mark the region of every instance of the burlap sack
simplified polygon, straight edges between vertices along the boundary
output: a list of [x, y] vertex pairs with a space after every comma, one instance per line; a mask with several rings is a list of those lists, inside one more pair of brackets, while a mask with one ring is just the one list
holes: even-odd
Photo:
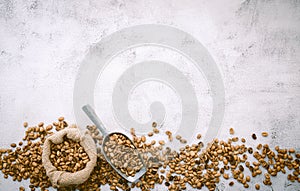
[[[88, 179], [96, 164], [97, 159], [96, 148], [95, 143], [91, 136], [87, 134], [82, 134], [78, 128], [66, 128], [52, 135], [45, 140], [43, 147], [42, 162], [45, 169], [47, 175], [50, 179], [52, 186], [60, 187], [64, 187], [72, 185], [76, 185], [84, 183]], [[74, 173], [67, 172], [63, 171], [58, 171], [52, 164], [50, 160], [51, 148], [51, 143], [58, 144], [63, 142], [63, 137], [65, 136], [70, 139], [75, 141], [79, 141], [80, 144], [88, 155], [90, 160], [86, 165], [87, 166], [83, 169]]]

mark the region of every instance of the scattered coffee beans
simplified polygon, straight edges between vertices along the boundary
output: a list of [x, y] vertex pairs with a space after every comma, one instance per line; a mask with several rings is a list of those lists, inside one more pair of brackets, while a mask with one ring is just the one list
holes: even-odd
[[265, 137], [269, 136], [268, 135], [268, 133], [266, 132], [262, 132], [262, 136]]
[[[117, 173], [112, 168], [107, 162], [101, 152], [100, 145], [103, 144], [103, 138], [95, 126], [87, 126], [88, 131], [92, 136], [98, 146], [98, 153], [97, 164], [87, 181], [83, 184], [72, 187], [74, 189], [86, 191], [91, 190], [100, 191], [102, 185], [108, 184], [111, 190], [129, 190], [136, 187], [144, 191], [154, 189], [157, 184], [166, 186], [166, 190], [175, 191], [188, 189], [188, 185], [193, 188], [198, 189], [205, 187], [211, 191], [215, 190], [222, 177], [223, 178], [230, 181], [228, 186], [234, 186], [235, 183], [239, 183], [245, 188], [255, 189], [259, 190], [261, 182], [250, 184], [254, 181], [251, 177], [261, 176], [265, 177], [262, 183], [266, 186], [272, 185], [271, 176], [275, 176], [279, 173], [287, 174], [287, 179], [292, 182], [300, 182], [299, 172], [300, 160], [300, 153], [293, 148], [287, 149], [276, 146], [275, 149], [271, 149], [268, 144], [258, 144], [254, 147], [247, 147], [245, 138], [233, 137], [226, 140], [227, 141], [215, 139], [204, 148], [204, 144], [200, 142], [196, 144], [184, 145], [179, 151], [175, 151], [166, 146], [166, 142], [162, 140], [147, 140], [145, 136], [137, 136], [133, 127], [130, 132], [134, 144], [142, 156], [147, 166], [147, 172], [138, 182], [130, 184]], [[46, 137], [54, 133], [52, 130], [54, 125], [56, 132], [68, 126], [63, 117], [59, 117], [59, 121], [45, 127], [43, 123], [33, 127], [26, 125], [26, 133], [24, 138], [19, 144], [13, 143], [10, 149], [0, 149], [0, 169], [7, 179], [9, 175], [15, 180], [20, 182], [25, 179], [30, 179], [30, 189], [39, 188], [44, 191], [51, 186], [50, 182], [41, 163], [42, 147]], [[65, 140], [63, 144], [53, 145], [52, 152], [53, 159], [52, 163], [63, 170], [72, 172], [71, 166], [75, 168], [77, 163], [77, 170], [84, 168], [84, 160], [88, 160], [84, 154], [85, 152], [77, 145], [69, 140]], [[132, 148], [125, 138], [114, 134], [109, 141], [109, 145], [104, 145], [112, 162], [116, 158], [115, 164], [121, 160], [120, 168], [126, 173], [130, 175], [134, 175], [134, 166], [139, 164], [138, 159], [135, 165], [124, 159], [135, 157], [134, 153], [130, 156], [126, 156], [127, 151], [124, 153], [120, 147]], [[149, 134], [151, 138], [158, 133], [157, 124], [153, 123], [153, 132]], [[177, 134], [175, 138], [183, 144], [188, 142]], [[59, 188], [59, 190], [64, 191], [70, 190], [70, 188]], [[169, 141], [172, 133], [166, 131]], [[252, 133], [252, 139], [257, 140], [256, 134]], [[69, 153], [73, 153], [72, 159], [70, 155], [64, 155], [63, 152]], [[82, 158], [73, 160], [77, 154]], [[229, 133], [233, 135], [235, 130], [231, 129]], [[26, 190], [21, 185], [20, 190]], [[267, 135], [263, 131], [262, 136]], [[254, 160], [249, 157], [253, 156]]]

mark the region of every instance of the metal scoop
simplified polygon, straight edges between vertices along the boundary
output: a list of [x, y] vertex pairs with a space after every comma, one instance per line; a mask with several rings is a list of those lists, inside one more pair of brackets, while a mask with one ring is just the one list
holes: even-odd
[[112, 166], [115, 171], [125, 179], [130, 182], [135, 182], [142, 176], [146, 173], [146, 166], [144, 161], [139, 152], [138, 155], [138, 156], [141, 161], [142, 161], [143, 167], [133, 176], [128, 176], [125, 174], [120, 170], [111, 162], [110, 158], [104, 150], [104, 146], [107, 141], [109, 140], [111, 135], [116, 134], [120, 134], [128, 139], [131, 143], [136, 151], [138, 151], [131, 139], [130, 139], [125, 135], [121, 133], [117, 132], [112, 132], [108, 133], [102, 122], [100, 120], [96, 114], [93, 108], [89, 105], [86, 105], [82, 107], [83, 110], [87, 115], [90, 119], [96, 126], [101, 132], [103, 136], [103, 141], [101, 149], [102, 149], [102, 152], [107, 162]]

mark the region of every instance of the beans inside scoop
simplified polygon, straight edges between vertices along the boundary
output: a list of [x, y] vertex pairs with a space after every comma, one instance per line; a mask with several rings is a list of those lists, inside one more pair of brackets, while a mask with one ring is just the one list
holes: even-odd
[[128, 176], [135, 176], [136, 173], [143, 167], [143, 163], [139, 157], [138, 151], [136, 150], [134, 146], [129, 139], [121, 134], [111, 134], [107, 142], [104, 143], [104, 151], [111, 162], [115, 167]]

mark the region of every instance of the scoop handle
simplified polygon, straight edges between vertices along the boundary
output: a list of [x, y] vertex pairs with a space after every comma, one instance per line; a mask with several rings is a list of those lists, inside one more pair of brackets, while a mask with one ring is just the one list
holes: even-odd
[[103, 136], [106, 136], [107, 135], [107, 131], [103, 124], [97, 115], [92, 107], [88, 104], [84, 106], [83, 105], [82, 109], [86, 114], [89, 118], [96, 126], [101, 132]]

